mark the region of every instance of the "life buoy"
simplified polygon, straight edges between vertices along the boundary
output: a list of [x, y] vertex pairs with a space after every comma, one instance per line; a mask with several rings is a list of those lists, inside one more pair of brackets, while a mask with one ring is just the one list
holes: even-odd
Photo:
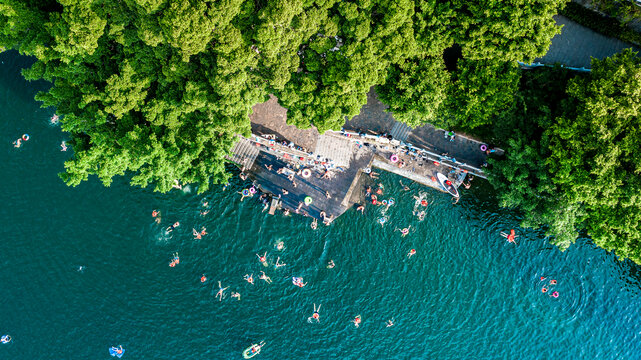
[[255, 186], [254, 188], [253, 186], [249, 188], [249, 193], [253, 195], [254, 193], [255, 195], [256, 191]]
[[386, 206], [388, 203], [388, 201], [386, 200], [382, 200], [382, 204]]
[[302, 174], [301, 172], [303, 178], [309, 178], [311, 175], [311, 170], [307, 169], [302, 170]]
[[371, 173], [371, 169], [369, 168], [365, 168], [364, 171], [366, 174], [370, 174]]
[[30, 137], [28, 134], [23, 134], [22, 136], [22, 140], [24, 141], [28, 141]]
[[488, 148], [486, 144], [482, 144], [481, 146], [480, 144], [480, 150], [484, 152], [487, 151]]
[[310, 196], [306, 196], [308, 197], [305, 197], [304, 202], [306, 205], [310, 205], [313, 201], [313, 200]]
[[388, 203], [390, 206], [394, 204], [395, 203], [394, 199], [389, 199]]
[[439, 166], [441, 164], [439, 162], [435, 161], [432, 163], [436, 166]]
[[394, 154], [392, 154], [390, 158], [390, 162], [391, 161], [394, 163], [398, 162], [399, 158], [398, 159], [398, 155]]
[[242, 191], [242, 195], [245, 196], [249, 196], [250, 194], [249, 190], [247, 189], [243, 189]]

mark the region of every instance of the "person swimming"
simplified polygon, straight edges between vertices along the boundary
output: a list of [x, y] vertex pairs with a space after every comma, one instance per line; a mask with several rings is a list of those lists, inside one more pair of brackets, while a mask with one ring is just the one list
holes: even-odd
[[364, 214], [365, 206], [361, 204], [361, 205], [358, 206], [356, 210], [356, 211], [360, 211], [363, 215]]
[[62, 141], [60, 147], [61, 145], [61, 151], [65, 152], [68, 149], [65, 141]]
[[313, 219], [313, 220], [310, 226], [313, 230], [316, 230], [318, 225], [318, 223], [317, 219]]
[[177, 252], [173, 254], [173, 256], [172, 260], [169, 264], [170, 267], [174, 267], [178, 264], [180, 260]]
[[320, 317], [319, 312], [322, 304], [319, 304], [319, 305], [317, 308], [314, 302], [313, 306], [314, 310], [313, 314], [311, 318], [307, 318], [309, 319], [307, 320], [311, 322], [311, 319], [315, 320], [318, 322], [320, 321]]
[[276, 262], [275, 264], [275, 268], [277, 268], [282, 267], [287, 265], [284, 263], [279, 263], [280, 258], [278, 257]]
[[409, 191], [410, 189], [409, 187], [403, 184], [401, 180], [399, 180], [400, 185], [401, 185], [403, 190], [405, 191]]
[[416, 250], [414, 249], [412, 249], [408, 252], [407, 257], [410, 258], [414, 255], [416, 254]]
[[253, 274], [249, 275], [250, 274], [245, 274], [244, 276], [244, 280], [245, 280], [251, 284], [253, 285], [254, 283]]
[[13, 142], [14, 147], [16, 148], [20, 148], [22, 144], [22, 140], [23, 139], [19, 138]]
[[241, 296], [240, 293], [236, 292], [232, 292], [231, 295], [232, 298], [236, 298], [240, 301], [241, 300]]
[[273, 283], [272, 282], [271, 278], [268, 276], [262, 271], [261, 272], [259, 276], [259, 279], [261, 279], [268, 283], [269, 284]]
[[167, 233], [168, 232], [171, 232], [176, 228], [180, 226], [180, 223], [179, 222], [175, 222], [175, 223], [166, 228]]
[[219, 298], [219, 301], [223, 301], [222, 300], [224, 296], [224, 291], [230, 287], [227, 287], [223, 288], [220, 281], [218, 281], [218, 282], [219, 289], [215, 297]]
[[50, 118], [50, 122], [53, 126], [54, 125], [58, 124], [59, 120], [59, 116], [56, 114], [55, 114]]
[[275, 246], [278, 251], [283, 251], [285, 249], [285, 245], [283, 241], [278, 241]]
[[81, 265], [81, 266], [78, 267], [77, 271], [79, 272], [83, 272], [85, 268], [85, 267]]
[[386, 327], [390, 327], [394, 325], [393, 320], [394, 319], [389, 319], [386, 323]]
[[508, 242], [516, 244], [515, 238], [519, 236], [515, 234], [515, 230], [513, 229], [511, 229], [509, 234], [505, 233], [506, 232], [501, 232], [500, 235], [506, 238]]
[[542, 293], [546, 293], [548, 290], [548, 288], [544, 286], [541, 290]]
[[194, 239], [201, 239], [202, 237], [201, 233], [199, 232], [194, 228], [192, 230], [192, 234], [194, 235]]
[[259, 259], [259, 261], [262, 265], [266, 267], [268, 266], [266, 258], [266, 253], [267, 255], [266, 251], [263, 256], [261, 256], [257, 254], [256, 255]]
[[302, 277], [293, 277], [292, 280], [293, 284], [297, 286], [302, 288], [303, 287], [307, 285], [307, 283], [304, 283]]
[[409, 234], [409, 231], [411, 227], [411, 225], [406, 228], [400, 229], [397, 228], [398, 231], [399, 229], [400, 233], [401, 231], [402, 237], [404, 237]]
[[202, 275], [200, 279], [201, 283], [205, 283], [207, 280], [207, 276], [206, 278], [205, 274], [202, 274]]
[[2, 335], [2, 337], [0, 337], [0, 342], [4, 344], [8, 344], [12, 339], [10, 335]]
[[550, 285], [557, 285], [557, 281], [555, 279], [551, 279], [550, 281]]
[[353, 322], [356, 328], [358, 328], [360, 326], [362, 319], [360, 315], [357, 315], [352, 322]]
[[333, 260], [330, 260], [328, 263], [327, 268], [329, 269], [333, 269], [335, 266], [335, 264]]

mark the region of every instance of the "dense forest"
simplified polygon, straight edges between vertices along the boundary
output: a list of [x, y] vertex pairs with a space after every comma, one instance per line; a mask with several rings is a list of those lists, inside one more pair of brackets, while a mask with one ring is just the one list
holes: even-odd
[[[114, 176], [128, 174], [132, 184], [167, 192], [175, 181], [198, 184], [201, 192], [229, 178], [224, 165], [238, 134], [249, 135], [251, 107], [274, 94], [288, 111], [288, 122], [302, 128], [338, 129], [366, 103], [366, 94], [373, 85], [396, 118], [414, 127], [426, 123], [483, 134], [505, 148], [507, 156], [490, 160], [490, 176], [503, 206], [518, 208], [526, 214], [523, 226], [545, 226], [554, 243], [565, 249], [584, 230], [598, 245], [641, 264], [638, 198], [640, 194], [639, 111], [641, 79], [637, 57], [629, 52], [601, 61], [595, 60], [592, 73], [583, 76], [559, 69], [522, 71], [516, 61], [528, 62], [546, 53], [552, 37], [560, 31], [553, 18], [568, 0], [223, 0], [0, 0], [0, 49], [16, 50], [37, 60], [22, 73], [28, 80], [45, 79], [53, 84], [36, 98], [62, 115], [62, 129], [68, 133], [75, 151], [61, 175], [66, 184], [77, 185], [94, 174], [107, 186]], [[444, 52], [457, 52], [455, 64], [446, 64]]]

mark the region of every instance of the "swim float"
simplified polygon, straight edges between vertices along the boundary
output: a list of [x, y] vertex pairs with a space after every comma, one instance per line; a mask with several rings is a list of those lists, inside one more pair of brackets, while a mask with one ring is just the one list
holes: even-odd
[[249, 188], [249, 193], [253, 195], [254, 194], [256, 193], [256, 190], [254, 186], [253, 186]]
[[249, 196], [250, 194], [249, 190], [247, 189], [243, 189], [242, 191], [242, 195], [245, 196]]
[[310, 205], [313, 201], [313, 200], [310, 196], [306, 196], [304, 199], [304, 203], [307, 205]]
[[311, 170], [307, 169], [302, 170], [302, 174], [301, 172], [303, 178], [309, 178], [311, 175]]
[[397, 154], [392, 154], [390, 158], [390, 162], [391, 161], [394, 163], [398, 162], [399, 159]]
[[30, 138], [31, 137], [27, 134], [23, 134], [22, 136], [22, 140], [24, 141], [28, 141]]
[[487, 151], [488, 148], [486, 144], [482, 144], [481, 146], [480, 144], [480, 150], [484, 152]]
[[10, 340], [12, 339], [10, 335], [4, 335], [0, 338], [0, 342], [4, 343], [2, 344], [6, 344], [12, 341]]

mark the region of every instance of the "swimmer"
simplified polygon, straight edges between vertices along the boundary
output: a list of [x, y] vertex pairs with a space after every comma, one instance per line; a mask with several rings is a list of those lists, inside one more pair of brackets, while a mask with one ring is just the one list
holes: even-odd
[[327, 199], [331, 199], [331, 196], [329, 192], [327, 190], [325, 194]]
[[406, 228], [400, 229], [397, 228], [396, 230], [398, 230], [402, 233], [402, 237], [405, 237], [408, 233], [409, 235], [409, 231], [411, 227], [411, 225]]
[[249, 283], [253, 285], [254, 285], [254, 283], [253, 274], [249, 275], [250, 274], [245, 274], [244, 276], [244, 280], [245, 280]]
[[265, 165], [265, 166], [268, 171], [272, 171], [273, 169], [273, 165], [271, 164], [267, 165]]
[[290, 214], [290, 208], [289, 210], [288, 208], [284, 210], [283, 215], [285, 216], [289, 216]]
[[265, 252], [263, 256], [261, 256], [257, 254], [256, 255], [259, 259], [259, 263], [260, 261], [262, 265], [263, 263], [263, 266], [267, 267], [268, 265], [266, 260], [266, 256], [267, 252]]
[[418, 212], [417, 216], [419, 220], [419, 221], [423, 221], [425, 217], [426, 214], [425, 211], [421, 211], [419, 212]]
[[547, 278], [542, 276], [541, 276], [540, 279], [540, 281], [543, 281]]
[[295, 189], [297, 187], [297, 183], [294, 181], [292, 181], [292, 185]]
[[13, 143], [14, 147], [16, 148], [20, 148], [22, 144], [22, 139], [20, 138], [16, 140]]
[[335, 264], [333, 260], [330, 260], [328, 263], [327, 268], [329, 269], [333, 269], [335, 266]]
[[193, 239], [201, 239], [202, 237], [201, 233], [199, 232], [194, 228], [192, 230], [192, 234], [193, 234], [195, 238]]
[[65, 152], [66, 150], [67, 152], [67, 146], [65, 142], [66, 141], [62, 141], [60, 147], [61, 145], [61, 151]]
[[236, 298], [240, 301], [241, 300], [241, 296], [240, 293], [236, 292], [232, 292], [231, 295], [232, 298]]
[[399, 182], [402, 187], [404, 191], [409, 191], [410, 189], [409, 187], [403, 184], [401, 180], [399, 180]]
[[202, 236], [207, 235], [206, 228], [204, 226], [201, 228], [200, 235]]
[[269, 203], [265, 203], [263, 208], [261, 212], [263, 212], [267, 211], [269, 207]]
[[552, 296], [554, 298], [558, 298], [559, 296], [559, 295], [558, 291], [554, 291], [550, 296]]
[[299, 204], [296, 210], [294, 211], [298, 214], [300, 211], [300, 210], [304, 204], [302, 203], [304, 202], [299, 202]]
[[54, 114], [50, 119], [50, 121], [52, 125], [56, 125], [59, 121], [59, 116], [56, 114]]
[[388, 328], [394, 325], [393, 320], [394, 319], [389, 319], [386, 323], [386, 327], [388, 327]]
[[557, 285], [557, 281], [555, 279], [551, 279], [550, 281], [550, 285]]
[[178, 222], [176, 222], [173, 224], [168, 227], [167, 227], [166, 231], [168, 232], [172, 232], [176, 227], [180, 226], [180, 223]]
[[272, 282], [271, 278], [268, 276], [262, 271], [261, 272], [259, 276], [259, 279], [266, 281], [269, 284], [273, 283]]
[[362, 212], [360, 213], [364, 214], [365, 206], [363, 205], [359, 205], [356, 210]]
[[307, 319], [309, 320], [307, 321], [311, 322], [311, 319], [316, 320], [318, 323], [320, 318], [319, 312], [322, 304], [320, 304], [317, 308], [314, 302], [313, 307], [314, 311], [312, 317]]
[[277, 250], [281, 251], [285, 249], [285, 245], [283, 241], [278, 241], [275, 246]]
[[219, 289], [215, 297], [219, 298], [219, 301], [223, 301], [222, 300], [224, 296], [224, 291], [230, 287], [227, 287], [223, 288], [220, 281], [218, 281], [218, 282]]
[[205, 283], [207, 280], [207, 276], [206, 278], [205, 274], [202, 274], [202, 275], [200, 279], [201, 283]]
[[371, 194], [372, 190], [370, 186], [368, 186], [366, 190], [366, 195], [364, 196], [369, 197]]
[[79, 272], [83, 272], [85, 268], [84, 266], [79, 266], [77, 270]]
[[361, 321], [362, 320], [360, 315], [357, 315], [353, 321], [352, 321], [354, 324], [357, 329], [360, 325]]
[[317, 229], [317, 225], [318, 225], [317, 219], [314, 219], [311, 224], [312, 225], [310, 225], [313, 230], [316, 230]]
[[221, 190], [225, 191], [229, 185], [229, 182], [227, 182], [223, 187], [223, 189]]
[[544, 286], [541, 290], [542, 293], [546, 293], [548, 291], [547, 287]]
[[470, 189], [471, 185], [468, 181], [467, 183], [463, 183], [463, 184], [466, 189]]
[[287, 195], [290, 193], [285, 189], [284, 188], [280, 191], [282, 191], [283, 195]]
[[[240, 198], [241, 203], [243, 201], [245, 197], [249, 197], [251, 195], [244, 195], [246, 194], [242, 192], [244, 191], [240, 191], [240, 192], [237, 193], [240, 194], [241, 194], [241, 200]], [[248, 191], [247, 192], [248, 194]]]
[[245, 181], [247, 179], [247, 175], [245, 175], [245, 174], [241, 172], [239, 176], [241, 179], [241, 180]]
[[173, 184], [172, 187], [178, 189], [182, 189], [182, 185], [180, 185], [180, 183], [178, 179], [175, 179]]
[[275, 264], [275, 268], [277, 268], [282, 267], [287, 265], [284, 263], [279, 263], [280, 258], [278, 257], [276, 262]]
[[414, 255], [416, 254], [416, 250], [414, 249], [412, 249], [408, 252], [407, 257], [410, 258]]
[[376, 191], [377, 196], [378, 195], [382, 195], [383, 194], [383, 190], [380, 188], [379, 187]]
[[517, 234], [516, 236], [514, 229], [511, 229], [509, 234], [505, 233], [506, 232], [501, 232], [500, 235], [506, 238], [508, 242], [512, 243], [517, 244], [515, 240], [518, 236]]
[[175, 267], [178, 263], [179, 265], [179, 257], [177, 252], [173, 254], [173, 258], [171, 262], [169, 264], [170, 267]]
[[211, 210], [202, 210], [204, 211], [200, 211], [200, 215], [203, 216], [207, 215], [210, 211]]
[[326, 216], [326, 215], [325, 211], [321, 211], [319, 216], [323, 218], [327, 217]]
[[325, 218], [323, 222], [326, 226], [328, 226], [332, 223], [334, 216], [335, 215], [330, 215], [330, 216]]
[[160, 212], [157, 210], [153, 210], [152, 213], [152, 217], [157, 218], [155, 217], [160, 216]]

